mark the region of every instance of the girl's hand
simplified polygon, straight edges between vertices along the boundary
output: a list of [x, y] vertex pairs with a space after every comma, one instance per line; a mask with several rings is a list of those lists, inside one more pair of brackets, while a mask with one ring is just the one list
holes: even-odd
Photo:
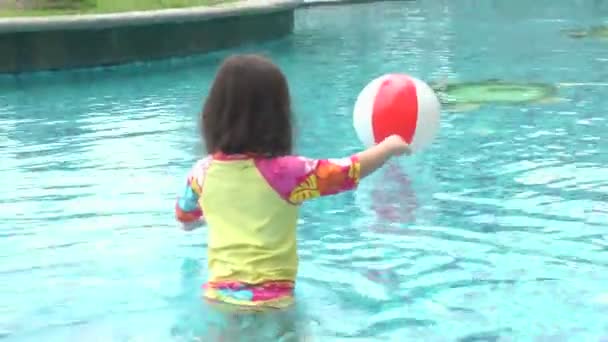
[[380, 143], [365, 150], [357, 154], [359, 158], [360, 166], [360, 177], [363, 178], [372, 173], [379, 168], [392, 157], [406, 154], [408, 155], [412, 153], [409, 145], [398, 135], [393, 135], [386, 138]]
[[387, 148], [391, 156], [399, 156], [404, 154], [409, 155], [413, 154], [408, 143], [398, 135], [391, 135], [383, 140], [380, 144]]

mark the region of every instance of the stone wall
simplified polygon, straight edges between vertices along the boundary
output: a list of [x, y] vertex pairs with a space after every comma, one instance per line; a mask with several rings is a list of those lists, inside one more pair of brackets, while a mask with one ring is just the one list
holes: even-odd
[[140, 60], [147, 60], [203, 53], [233, 47], [245, 43], [277, 39], [293, 32], [294, 18], [293, 11], [298, 3], [293, 1], [267, 2], [263, 4], [241, 3], [222, 8], [199, 8], [125, 13], [104, 15], [0, 19], [0, 73], [16, 73], [46, 70], [66, 69], [119, 64]]

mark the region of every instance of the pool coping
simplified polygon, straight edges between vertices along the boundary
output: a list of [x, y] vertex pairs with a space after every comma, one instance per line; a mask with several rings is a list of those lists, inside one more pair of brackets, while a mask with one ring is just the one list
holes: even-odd
[[116, 28], [128, 26], [138, 26], [160, 24], [170, 22], [186, 22], [210, 20], [215, 18], [274, 12], [272, 11], [294, 9], [300, 6], [303, 0], [246, 0], [210, 6], [204, 6], [138, 11], [96, 14], [86, 14], [19, 17], [0, 18], [0, 34], [47, 31], [52, 30], [67, 30]]
[[326, 6], [354, 5], [378, 2], [412, 2], [417, 0], [303, 0], [298, 7], [299, 8], [319, 7]]

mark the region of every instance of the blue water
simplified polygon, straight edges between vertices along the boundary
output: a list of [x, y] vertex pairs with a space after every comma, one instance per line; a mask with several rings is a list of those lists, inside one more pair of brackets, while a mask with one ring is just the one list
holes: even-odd
[[[434, 144], [421, 154], [396, 161], [362, 183], [358, 191], [312, 202], [304, 207], [299, 232], [301, 263], [298, 291], [313, 338], [323, 341], [599, 341], [608, 337], [608, 86], [590, 85], [559, 88], [560, 101], [514, 106], [486, 106], [464, 113], [443, 113], [441, 132]], [[184, 234], [173, 221], [173, 202], [188, 168], [201, 153], [195, 120], [216, 67], [229, 51], [206, 56], [106, 69], [0, 77], [0, 341], [123, 341], [189, 341], [203, 323], [198, 288], [205, 278], [205, 230]], [[606, 82], [608, 78], [608, 41], [567, 38], [560, 30], [608, 23], [608, 1], [523, 1], [428, 0], [303, 9], [297, 11], [295, 34], [281, 41], [234, 50], [263, 52], [276, 60], [289, 76], [297, 112], [298, 152], [314, 157], [346, 156], [360, 148], [351, 124], [352, 106], [359, 90], [371, 79], [385, 72], [406, 72], [426, 80], [445, 78], [466, 81], [494, 78], [525, 82]]]

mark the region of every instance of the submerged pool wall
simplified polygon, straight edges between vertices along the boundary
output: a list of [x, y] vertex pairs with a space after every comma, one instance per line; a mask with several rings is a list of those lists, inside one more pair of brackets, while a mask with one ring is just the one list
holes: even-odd
[[301, 1], [287, 0], [273, 0], [262, 3], [248, 1], [224, 7], [179, 9], [96, 15], [0, 19], [0, 73], [16, 73], [113, 65], [137, 61], [198, 54], [237, 46], [246, 43], [276, 39], [291, 34], [294, 26], [294, 10]]

